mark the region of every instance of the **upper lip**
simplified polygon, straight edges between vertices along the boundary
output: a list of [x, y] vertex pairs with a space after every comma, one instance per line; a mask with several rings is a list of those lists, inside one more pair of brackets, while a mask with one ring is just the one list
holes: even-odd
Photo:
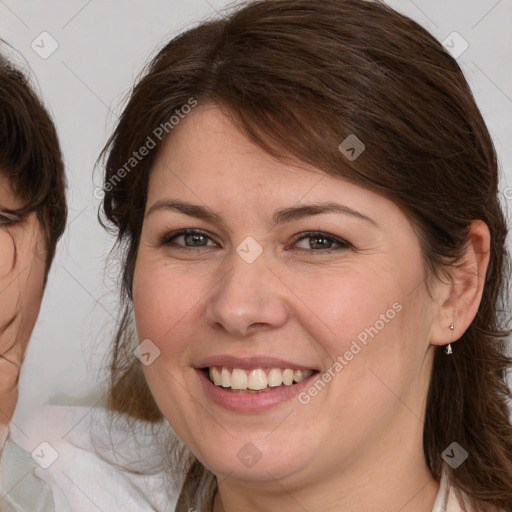
[[237, 357], [230, 355], [218, 355], [216, 356], [209, 357], [199, 362], [196, 366], [196, 368], [204, 368], [216, 366], [218, 367], [235, 368], [250, 370], [259, 368], [264, 369], [278, 368], [300, 370], [316, 369], [311, 366], [301, 364], [277, 358], [265, 356], [241, 357]]

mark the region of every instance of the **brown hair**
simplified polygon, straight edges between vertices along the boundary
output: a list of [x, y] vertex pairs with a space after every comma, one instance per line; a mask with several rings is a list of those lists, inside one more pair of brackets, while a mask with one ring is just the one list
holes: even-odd
[[7, 212], [19, 216], [35, 211], [43, 231], [45, 246], [46, 274], [54, 258], [57, 243], [65, 228], [67, 215], [65, 192], [66, 184], [63, 161], [55, 127], [49, 114], [31, 87], [25, 74], [0, 55], [0, 173], [6, 177], [14, 194], [25, 202], [25, 206], [20, 210]]
[[[433, 367], [424, 428], [424, 454], [433, 478], [441, 478], [443, 451], [455, 440], [469, 453], [469, 458], [449, 476], [458, 490], [466, 493], [474, 510], [490, 510], [493, 506], [512, 511], [512, 427], [508, 416], [506, 372], [511, 363], [504, 350], [508, 326], [505, 278], [511, 274], [505, 243], [507, 228], [499, 203], [497, 158], [490, 136], [459, 65], [435, 38], [418, 24], [381, 3], [358, 0], [259, 0], [242, 5], [227, 15], [201, 24], [170, 41], [154, 58], [133, 90], [118, 125], [103, 152], [106, 159], [105, 183], [109, 183], [151, 133], [191, 99], [218, 104], [248, 138], [279, 160], [297, 159], [384, 195], [401, 207], [417, 230], [427, 268], [435, 275], [457, 262], [465, 251], [468, 227], [475, 218], [485, 221], [492, 235], [491, 255], [481, 304], [475, 319], [448, 356], [438, 347]], [[103, 213], [117, 234], [117, 244], [122, 251], [124, 312], [115, 338], [111, 368], [111, 407], [116, 411], [155, 422], [161, 417], [133, 353], [133, 327], [130, 323], [132, 279], [144, 213], [150, 169], [161, 142], [157, 141], [157, 147], [104, 195]], [[180, 502], [181, 507], [199, 506], [194, 497], [202, 485], [214, 485], [214, 479], [192, 455]], [[337, 146], [352, 133], [365, 143], [366, 150], [353, 162], [343, 156]]]

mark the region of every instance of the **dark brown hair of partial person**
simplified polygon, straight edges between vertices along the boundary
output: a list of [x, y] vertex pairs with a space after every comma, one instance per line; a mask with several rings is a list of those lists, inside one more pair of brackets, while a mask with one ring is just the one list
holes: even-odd
[[26, 75], [0, 54], [0, 172], [6, 179], [14, 194], [25, 203], [23, 209], [12, 212], [22, 216], [35, 211], [43, 232], [45, 248], [33, 248], [41, 254], [45, 253], [46, 273], [48, 272], [54, 257], [57, 243], [65, 228], [67, 216], [67, 210], [65, 194], [66, 183], [63, 160], [55, 126], [49, 114], [29, 83]]
[[[132, 280], [144, 215], [151, 165], [161, 144], [154, 136], [157, 147], [120, 180], [118, 172], [154, 131], [192, 98], [203, 104], [214, 104], [222, 108], [244, 135], [275, 158], [291, 163], [300, 161], [370, 189], [394, 201], [409, 218], [419, 237], [428, 277], [444, 279], [446, 269], [460, 262], [467, 246], [468, 225], [476, 218], [486, 222], [492, 236], [490, 260], [480, 307], [472, 324], [453, 346], [453, 355], [445, 355], [443, 346], [436, 349], [426, 409], [424, 432], [424, 455], [432, 476], [438, 480], [442, 474], [443, 452], [454, 440], [468, 452], [468, 459], [456, 469], [447, 469], [459, 496], [467, 495], [473, 510], [512, 509], [512, 429], [506, 402], [511, 396], [505, 378], [512, 361], [505, 355], [508, 330], [507, 296], [510, 261], [505, 244], [507, 229], [499, 198], [497, 157], [488, 131], [459, 65], [435, 38], [415, 22], [379, 2], [359, 0], [259, 0], [245, 4], [216, 19], [209, 20], [176, 37], [159, 51], [135, 86], [117, 126], [102, 155], [106, 163], [102, 224], [115, 233], [123, 264], [122, 298], [124, 311], [114, 341], [110, 401], [112, 410], [154, 422], [162, 418], [132, 351], [136, 344], [130, 319]], [[188, 475], [181, 494], [180, 510], [197, 505], [194, 497], [209, 472], [190, 454]], [[365, 145], [365, 152], [351, 162], [337, 148], [348, 135], [355, 134]]]

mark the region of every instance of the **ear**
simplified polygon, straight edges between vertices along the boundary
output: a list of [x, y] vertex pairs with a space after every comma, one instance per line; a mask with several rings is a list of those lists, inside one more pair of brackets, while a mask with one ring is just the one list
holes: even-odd
[[[446, 273], [448, 277], [446, 282], [438, 281], [439, 293], [436, 293], [438, 307], [437, 316], [432, 327], [430, 342], [434, 345], [446, 345], [459, 339], [467, 329], [476, 315], [481, 301], [490, 254], [490, 233], [486, 224], [480, 220], [475, 220], [470, 225], [467, 238], [466, 250], [460, 261], [455, 265], [447, 269]], [[453, 324], [453, 330], [449, 327]]]

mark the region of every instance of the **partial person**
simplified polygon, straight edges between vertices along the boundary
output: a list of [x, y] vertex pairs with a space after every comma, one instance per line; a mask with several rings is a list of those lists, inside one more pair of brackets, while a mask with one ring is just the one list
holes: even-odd
[[[173, 39], [158, 52], [133, 90], [106, 149], [102, 222], [116, 234], [120, 254], [123, 308], [113, 345], [108, 406], [83, 412], [89, 438], [73, 432], [58, 445], [59, 461], [38, 475], [55, 495], [55, 511], [130, 510], [191, 512], [312, 511], [492, 512], [512, 510], [512, 430], [507, 402], [512, 396], [505, 377], [512, 362], [506, 354], [510, 307], [506, 293], [511, 263], [506, 248], [507, 227], [500, 203], [497, 157], [491, 137], [458, 63], [426, 29], [382, 3], [359, 0], [254, 0], [236, 7], [224, 16], [204, 22]], [[100, 424], [107, 417], [117, 431], [111, 438]]]
[[[2, 452], [8, 436], [9, 426], [17, 404], [19, 374], [29, 340], [38, 315], [49, 271], [55, 255], [57, 243], [65, 228], [67, 215], [65, 192], [66, 184], [63, 161], [55, 127], [47, 110], [32, 88], [25, 74], [4, 57], [0, 55], [0, 448]], [[5, 504], [3, 498], [0, 502], [0, 509], [4, 510]]]

